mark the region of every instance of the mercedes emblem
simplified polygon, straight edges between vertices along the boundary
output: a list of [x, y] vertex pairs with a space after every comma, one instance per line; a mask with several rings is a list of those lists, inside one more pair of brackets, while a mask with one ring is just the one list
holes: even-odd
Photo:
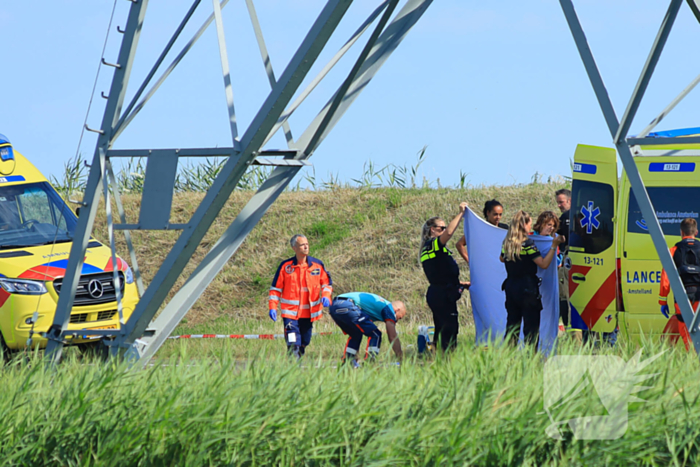
[[104, 291], [102, 283], [96, 279], [92, 279], [88, 284], [88, 292], [91, 297], [95, 299], [99, 299], [103, 295]]

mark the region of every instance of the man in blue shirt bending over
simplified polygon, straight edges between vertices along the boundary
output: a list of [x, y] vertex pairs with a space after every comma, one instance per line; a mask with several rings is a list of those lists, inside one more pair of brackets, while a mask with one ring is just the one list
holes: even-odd
[[382, 334], [373, 321], [383, 321], [394, 352], [400, 361], [402, 357], [402, 353], [400, 341], [397, 336], [396, 325], [397, 320], [405, 317], [406, 311], [404, 303], [400, 301], [391, 302], [375, 294], [359, 292], [351, 292], [342, 294], [335, 298], [329, 310], [331, 317], [335, 322], [349, 337], [345, 348], [344, 361], [352, 360], [357, 367], [356, 360], [363, 336], [368, 336], [365, 359], [368, 355], [371, 360], [375, 358], [379, 352], [382, 338]]

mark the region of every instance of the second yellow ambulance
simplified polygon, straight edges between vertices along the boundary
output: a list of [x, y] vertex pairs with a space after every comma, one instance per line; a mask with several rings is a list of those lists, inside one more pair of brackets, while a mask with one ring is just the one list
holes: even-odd
[[[569, 290], [572, 309], [572, 326], [599, 332], [611, 332], [619, 325], [622, 332], [632, 338], [651, 333], [660, 334], [668, 320], [660, 313], [658, 301], [662, 267], [647, 227], [625, 173], [618, 179], [617, 157], [615, 149], [578, 145], [574, 159], [571, 210], [572, 214], [569, 247]], [[680, 221], [689, 217], [700, 221], [700, 144], [680, 145], [672, 147], [663, 145], [633, 148], [636, 163], [655, 209], [669, 248], [680, 240]], [[680, 137], [700, 134], [700, 128], [653, 133], [649, 137]]]

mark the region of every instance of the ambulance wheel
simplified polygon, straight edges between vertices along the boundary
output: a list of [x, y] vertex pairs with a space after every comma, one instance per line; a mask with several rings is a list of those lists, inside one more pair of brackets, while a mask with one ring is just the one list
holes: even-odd
[[77, 344], [77, 348], [83, 357], [87, 358], [103, 360], [107, 360], [109, 356], [109, 348], [100, 340], [95, 341], [87, 343]]

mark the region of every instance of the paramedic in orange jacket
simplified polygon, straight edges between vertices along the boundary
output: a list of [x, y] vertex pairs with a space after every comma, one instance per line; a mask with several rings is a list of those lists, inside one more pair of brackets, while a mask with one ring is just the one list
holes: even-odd
[[[700, 241], [694, 237], [698, 234], [697, 221], [691, 218], [685, 218], [681, 224], [681, 232], [682, 240], [671, 248], [670, 252], [680, 276], [689, 299], [694, 311], [697, 311], [700, 294], [700, 261]], [[670, 343], [675, 345], [680, 334], [684, 342], [686, 350], [690, 350], [690, 338], [687, 327], [683, 319], [679, 306], [675, 302], [675, 314], [671, 316], [663, 332], [664, 334], [669, 336]], [[669, 318], [669, 309], [667, 300], [670, 290], [670, 284], [666, 272], [662, 271], [660, 286], [659, 302], [662, 314]]]
[[323, 263], [319, 260], [308, 255], [309, 251], [309, 243], [305, 236], [296, 233], [290, 240], [290, 244], [296, 256], [281, 262], [273, 279], [269, 294], [269, 316], [273, 321], [277, 321], [277, 307], [280, 307], [284, 325], [284, 333], [289, 353], [298, 358], [304, 355], [305, 351], [311, 340], [313, 322], [319, 320], [322, 315], [322, 309], [329, 306], [332, 290], [332, 280]]

